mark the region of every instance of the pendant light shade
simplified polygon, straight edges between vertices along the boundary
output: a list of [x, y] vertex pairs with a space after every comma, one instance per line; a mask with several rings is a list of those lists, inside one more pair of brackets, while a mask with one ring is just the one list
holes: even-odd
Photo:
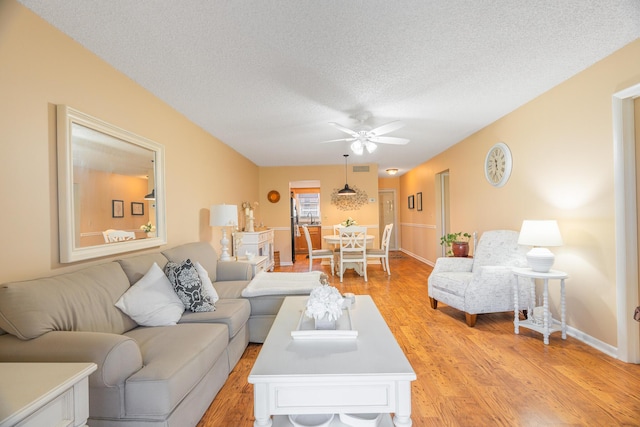
[[345, 184], [344, 188], [338, 191], [338, 194], [341, 195], [348, 196], [352, 196], [356, 194], [356, 191], [348, 187], [348, 173], [347, 160], [349, 155], [348, 154], [344, 154], [345, 160]]

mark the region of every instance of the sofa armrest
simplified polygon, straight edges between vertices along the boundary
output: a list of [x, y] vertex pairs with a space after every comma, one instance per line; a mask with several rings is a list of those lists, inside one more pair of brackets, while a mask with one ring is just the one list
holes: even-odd
[[454, 257], [439, 257], [436, 261], [432, 274], [436, 274], [442, 272], [471, 272], [472, 270], [474, 260], [472, 258]]
[[97, 371], [90, 375], [89, 382], [91, 387], [108, 387], [123, 384], [125, 380], [142, 367], [142, 356], [138, 345], [132, 338], [122, 335], [107, 333], [68, 331], [52, 331], [30, 340], [21, 340], [14, 336], [8, 334], [0, 336], [0, 362], [92, 362], [97, 364]]
[[252, 269], [250, 264], [242, 262], [217, 262], [216, 281], [241, 281], [243, 280], [248, 281], [252, 279]]

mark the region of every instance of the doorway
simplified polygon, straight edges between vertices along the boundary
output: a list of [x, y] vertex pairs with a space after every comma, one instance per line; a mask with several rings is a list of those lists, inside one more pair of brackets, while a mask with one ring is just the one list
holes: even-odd
[[[308, 254], [309, 249], [321, 249], [321, 221], [320, 188], [321, 185], [319, 180], [305, 180], [301, 181], [293, 181], [289, 183], [290, 193], [290, 213], [291, 235], [291, 259], [294, 264], [296, 259], [296, 254]], [[312, 241], [312, 248], [309, 248], [301, 226], [306, 225]]]
[[393, 227], [390, 239], [389, 246], [390, 250], [398, 250], [397, 233], [398, 228], [397, 224], [396, 191], [392, 189], [388, 190], [379, 190], [379, 235], [380, 240], [384, 231], [384, 227], [388, 224], [393, 223]]

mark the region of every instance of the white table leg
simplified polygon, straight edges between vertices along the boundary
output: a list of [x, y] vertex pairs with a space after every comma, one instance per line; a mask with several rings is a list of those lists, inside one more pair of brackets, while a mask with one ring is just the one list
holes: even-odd
[[561, 282], [561, 334], [563, 340], [566, 340], [566, 311], [565, 288], [565, 280], [561, 278], [560, 284]]
[[254, 427], [272, 427], [272, 420], [269, 413], [268, 408], [269, 405], [268, 400], [268, 389], [267, 384], [260, 383], [262, 384], [254, 384]]
[[518, 302], [519, 286], [519, 280], [517, 276], [515, 277], [514, 290], [514, 330], [515, 334], [519, 334], [519, 306]]
[[550, 326], [548, 299], [548, 279], [544, 279], [543, 300], [543, 330], [544, 344], [547, 345], [549, 344]]
[[411, 383], [407, 381], [407, 382], [397, 382], [396, 410], [393, 420], [394, 426], [399, 427], [409, 427], [412, 425], [411, 414]]

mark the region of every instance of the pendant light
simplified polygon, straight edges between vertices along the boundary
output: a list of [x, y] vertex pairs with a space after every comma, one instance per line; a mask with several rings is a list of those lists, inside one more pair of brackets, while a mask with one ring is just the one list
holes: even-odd
[[348, 178], [348, 173], [347, 160], [349, 155], [348, 154], [344, 154], [345, 160], [345, 184], [344, 188], [338, 191], [338, 195], [351, 196], [355, 195], [356, 191], [350, 188], [349, 189], [348, 183], [347, 176]]

